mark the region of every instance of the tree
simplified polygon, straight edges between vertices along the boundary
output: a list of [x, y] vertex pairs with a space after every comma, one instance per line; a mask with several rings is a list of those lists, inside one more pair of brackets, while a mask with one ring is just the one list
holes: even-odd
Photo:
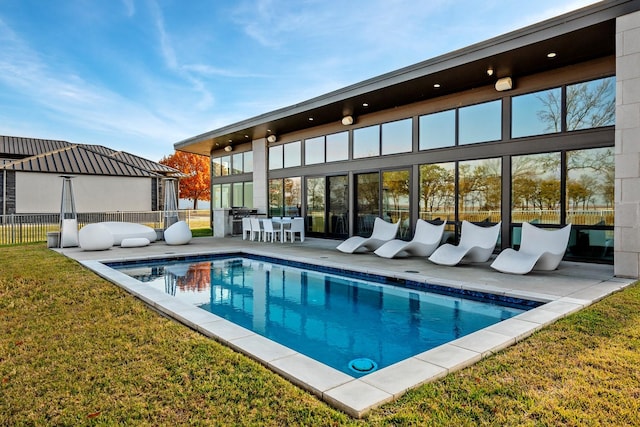
[[179, 193], [181, 198], [187, 199], [193, 201], [193, 208], [197, 210], [198, 200], [210, 201], [211, 195], [211, 183], [210, 166], [209, 157], [180, 151], [176, 151], [175, 153], [167, 157], [162, 158], [159, 163], [169, 166], [182, 172], [185, 176], [179, 180]]

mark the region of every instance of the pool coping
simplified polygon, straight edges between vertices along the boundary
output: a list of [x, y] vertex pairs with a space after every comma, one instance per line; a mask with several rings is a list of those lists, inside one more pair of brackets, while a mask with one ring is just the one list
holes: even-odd
[[332, 406], [356, 418], [363, 418], [373, 409], [398, 398], [409, 390], [471, 365], [526, 338], [542, 328], [634, 283], [629, 279], [612, 278], [568, 296], [559, 297], [527, 290], [498, 288], [470, 282], [459, 282], [421, 274], [393, 272], [382, 268], [367, 268], [352, 264], [348, 266], [328, 260], [288, 256], [286, 260], [368, 274], [378, 275], [476, 292], [491, 293], [507, 297], [534, 300], [543, 304], [511, 318], [358, 378], [348, 375], [186, 302], [178, 301], [172, 296], [152, 288], [125, 274], [108, 267], [105, 263], [197, 256], [233, 254], [245, 254], [282, 259], [271, 252], [245, 248], [239, 249], [202, 250], [177, 254], [162, 254], [109, 258], [97, 260], [78, 260], [82, 265], [124, 289], [158, 311], [254, 359], [298, 386], [312, 393]]

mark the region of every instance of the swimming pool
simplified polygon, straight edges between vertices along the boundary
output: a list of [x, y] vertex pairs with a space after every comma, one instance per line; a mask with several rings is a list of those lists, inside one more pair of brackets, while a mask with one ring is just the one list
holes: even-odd
[[261, 256], [245, 255], [217, 255], [143, 261], [107, 263], [111, 267], [179, 299], [192, 304], [354, 377], [360, 377], [517, 315], [540, 304], [534, 302], [477, 293], [462, 295], [460, 290], [414, 282], [364, 274]]

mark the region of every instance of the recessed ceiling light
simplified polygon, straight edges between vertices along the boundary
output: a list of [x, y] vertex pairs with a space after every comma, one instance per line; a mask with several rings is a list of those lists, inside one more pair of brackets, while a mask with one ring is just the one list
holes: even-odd
[[313, 117], [308, 117], [310, 118], [307, 120], [312, 121], [314, 120]]
[[432, 86], [435, 88], [439, 88], [442, 86], [438, 83], [436, 83]]
[[362, 105], [363, 107], [367, 107], [370, 105], [367, 103], [363, 103]]
[[228, 142], [232, 142], [232, 139], [229, 139]]
[[488, 76], [492, 76], [494, 72], [493, 68], [491, 67], [489, 67], [486, 72]]
[[556, 55], [556, 52], [551, 52], [547, 54], [547, 55], [548, 58], [552, 58], [556, 57], [557, 53]]

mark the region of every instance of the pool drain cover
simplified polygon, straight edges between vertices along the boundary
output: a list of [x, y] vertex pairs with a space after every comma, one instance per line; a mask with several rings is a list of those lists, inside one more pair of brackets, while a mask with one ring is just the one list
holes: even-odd
[[348, 367], [353, 371], [359, 373], [367, 373], [373, 371], [377, 368], [377, 364], [373, 360], [366, 358], [358, 358], [349, 362]]

